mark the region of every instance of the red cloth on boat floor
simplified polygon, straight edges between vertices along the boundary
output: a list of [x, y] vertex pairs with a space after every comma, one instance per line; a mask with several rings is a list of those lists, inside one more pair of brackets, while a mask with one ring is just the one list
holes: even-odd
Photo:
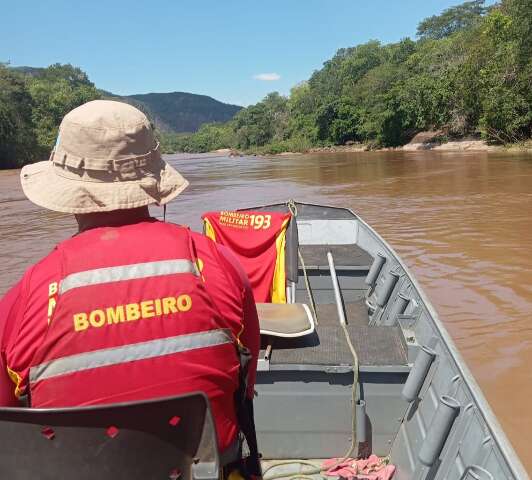
[[[58, 283], [62, 279], [61, 253], [56, 249], [26, 272], [21, 281], [10, 290], [0, 302], [0, 404], [14, 406], [18, 404], [14, 389], [20, 395], [28, 391], [29, 369], [43, 341], [49, 333], [49, 319], [54, 320], [52, 313], [56, 302]], [[260, 339], [257, 315], [252, 293], [245, 274], [232, 253], [227, 249], [216, 244], [204, 236], [194, 232], [189, 233], [196, 252], [204, 287], [222, 318], [217, 326], [238, 333], [244, 328], [239, 338], [252, 352], [253, 360], [250, 370], [248, 395], [252, 398]], [[216, 423], [220, 446], [223, 450], [236, 438], [237, 430], [232, 391], [227, 391], [227, 385], [234, 387], [236, 377], [214, 364], [205, 365], [199, 348], [196, 354], [191, 354], [186, 366], [189, 376], [180, 383], [178, 372], [172, 372], [166, 383], [175, 386], [175, 390], [165, 391], [163, 396], [195, 390], [205, 390], [211, 401]], [[116, 256], [121, 264], [136, 263], [136, 252], [141, 252], [149, 261], [165, 260], [157, 258], [159, 233], [171, 243], [173, 228], [178, 232], [184, 228], [152, 220], [116, 227], [105, 227], [88, 230], [64, 242], [86, 242], [97, 247], [90, 250], [94, 256], [101, 256], [101, 251], [108, 247], [110, 260]], [[134, 391], [127, 391], [127, 378], [120, 378], [120, 383], [125, 384], [123, 390], [111, 396], [99, 395], [98, 385], [87, 385], [87, 391], [83, 401], [74, 405], [103, 404], [157, 397], [165, 383], [163, 370], [145, 376], [145, 388]], [[168, 332], [155, 330], [157, 316], [150, 310], [148, 319], [139, 319], [135, 322], [107, 324], [94, 330], [102, 334], [113, 331], [114, 338], [123, 344], [127, 343], [127, 333], [144, 323], [144, 328], [153, 330], [154, 338], [163, 338]], [[187, 285], [176, 284], [175, 295]], [[130, 299], [140, 305], [141, 300], [151, 300], [139, 297]], [[128, 239], [126, 243], [114, 241], [121, 236]], [[128, 288], [120, 296], [129, 295], [132, 290]], [[193, 373], [194, 365], [198, 365], [197, 374]], [[187, 317], [186, 321], [195, 322], [193, 317]], [[131, 261], [122, 262], [128, 254]], [[116, 289], [121, 287], [117, 284], [110, 284]], [[191, 381], [190, 375], [199, 381]], [[155, 382], [151, 390], [149, 382]]]
[[357, 459], [348, 458], [337, 464], [341, 459], [335, 458], [324, 461], [321, 468], [325, 470], [324, 475], [331, 476], [337, 476], [352, 480], [391, 480], [395, 471], [395, 466], [383, 463], [381, 459], [375, 455], [371, 455], [366, 459]]
[[216, 242], [226, 246], [232, 250], [240, 261], [250, 280], [256, 302], [263, 302], [286, 303], [286, 286], [284, 254], [286, 227], [291, 216], [289, 213], [258, 211], [222, 211], [220, 212], [208, 212], [202, 215], [205, 225], [205, 232], [207, 236]]

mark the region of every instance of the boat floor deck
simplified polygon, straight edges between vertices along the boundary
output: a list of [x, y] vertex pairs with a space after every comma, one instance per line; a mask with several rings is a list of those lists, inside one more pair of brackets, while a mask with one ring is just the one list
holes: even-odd
[[304, 260], [306, 268], [312, 269], [324, 267], [328, 270], [327, 252], [331, 252], [333, 256], [336, 267], [363, 267], [368, 269], [373, 260], [372, 256], [367, 252], [354, 244], [344, 244], [340, 245], [300, 245], [300, 250]]
[[[268, 341], [272, 346], [269, 366], [315, 366], [319, 367], [336, 366], [352, 366], [353, 359], [342, 328], [338, 319], [336, 304], [317, 304], [318, 323], [313, 334], [295, 339], [269, 337]], [[346, 304], [346, 310], [349, 334], [358, 356], [360, 366], [395, 366], [407, 364], [407, 351], [401, 329], [397, 326], [369, 326], [368, 310], [363, 298]], [[329, 245], [318, 244], [314, 245], [299, 245], [307, 270], [329, 270], [327, 255], [328, 251], [332, 253], [337, 269], [368, 270], [373, 260], [372, 255], [355, 244], [347, 244]], [[303, 217], [320, 218], [324, 215], [322, 211], [317, 211], [306, 205], [300, 212]], [[343, 219], [354, 218], [343, 211], [332, 210], [328, 212]]]
[[[314, 333], [297, 339], [284, 339], [269, 337], [273, 347], [270, 359], [270, 365], [305, 365], [328, 366], [347, 366], [352, 365], [353, 359], [338, 319], [336, 305], [332, 304], [321, 304], [317, 306], [318, 324]], [[382, 326], [369, 326], [367, 308], [363, 300], [346, 304], [346, 310], [350, 337], [359, 358], [360, 366], [407, 365], [407, 355], [402, 333], [399, 327]]]

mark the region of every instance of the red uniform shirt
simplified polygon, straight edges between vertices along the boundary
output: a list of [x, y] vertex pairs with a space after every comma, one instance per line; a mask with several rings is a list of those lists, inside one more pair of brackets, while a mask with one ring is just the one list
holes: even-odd
[[[44, 339], [48, 329], [48, 320], [53, 310], [57, 293], [57, 284], [61, 279], [60, 254], [55, 250], [27, 271], [21, 281], [7, 293], [0, 303], [0, 403], [4, 405], [16, 405], [15, 384], [19, 384], [19, 393], [23, 393], [28, 384], [27, 371]], [[252, 395], [253, 391], [259, 346], [259, 329], [254, 300], [245, 274], [232, 254], [226, 249], [217, 245], [202, 235], [191, 232], [192, 240], [195, 246], [205, 287], [215, 305], [228, 325], [243, 325], [240, 341], [251, 350], [254, 359], [250, 372], [248, 395]], [[220, 398], [219, 404], [213, 404], [213, 410], [220, 412], [220, 422], [217, 421], [218, 431], [221, 448], [227, 447], [235, 437], [237, 428], [233, 412], [223, 411], [232, 408], [232, 398], [229, 402], [221, 390], [215, 397]], [[139, 236], [147, 228], [145, 224], [154, 221], [128, 225], [128, 229], [138, 229]], [[79, 235], [97, 235], [99, 229], [93, 229]], [[116, 400], [100, 397], [96, 403], [108, 403]], [[119, 227], [105, 227], [107, 233], [112, 234], [112, 230]], [[220, 377], [220, 391], [225, 380]], [[156, 245], [157, 239], [153, 238], [153, 244]], [[151, 379], [146, 378], [147, 385]]]

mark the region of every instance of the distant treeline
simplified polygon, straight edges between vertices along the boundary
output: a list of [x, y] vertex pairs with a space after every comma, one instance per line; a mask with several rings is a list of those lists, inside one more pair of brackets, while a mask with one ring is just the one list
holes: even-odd
[[56, 140], [58, 127], [64, 115], [72, 109], [88, 101], [99, 98], [101, 94], [89, 80], [86, 74], [78, 68], [68, 65], [53, 65], [44, 69], [31, 69], [19, 70], [10, 68], [6, 65], [0, 64], [0, 168], [15, 168], [27, 163], [47, 158]]
[[166, 131], [194, 131], [202, 124], [206, 122], [230, 120], [241, 107], [222, 103], [208, 96], [177, 92], [122, 96], [96, 88], [85, 72], [74, 66], [57, 64], [45, 68], [25, 67], [13, 67], [0, 63], [0, 168], [16, 168], [28, 163], [47, 158], [55, 142], [59, 125], [64, 115], [74, 108], [90, 100], [101, 98], [129, 103], [140, 109], [149, 116], [154, 126], [158, 129], [165, 145], [175, 141], [176, 134], [165, 134]]
[[341, 49], [305, 82], [294, 87], [288, 98], [272, 92], [260, 102], [241, 110], [230, 122], [203, 125], [197, 133], [189, 135], [164, 135], [163, 144], [166, 151], [190, 151], [199, 152], [225, 148], [273, 153], [302, 150], [316, 146], [336, 145], [359, 141], [374, 146], [396, 146], [406, 143], [417, 131], [440, 130], [443, 136], [453, 137], [476, 134], [491, 142], [500, 143], [519, 142], [531, 138], [532, 120], [532, 2], [528, 0], [506, 0], [487, 8], [482, 0], [473, 0], [448, 9], [442, 13], [423, 20], [418, 26], [417, 41], [406, 38], [397, 43], [383, 45], [375, 40], [350, 48]]

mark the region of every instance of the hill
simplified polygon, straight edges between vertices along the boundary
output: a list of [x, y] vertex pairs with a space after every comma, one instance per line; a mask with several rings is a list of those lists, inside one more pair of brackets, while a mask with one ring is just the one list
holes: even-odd
[[111, 93], [102, 91], [102, 95], [105, 97], [124, 101], [133, 105], [145, 112], [154, 122], [158, 130], [166, 132], [196, 132], [203, 123], [225, 122], [231, 119], [242, 107], [221, 102], [208, 96], [182, 92], [156, 93], [140, 94], [125, 96], [118, 96]]

